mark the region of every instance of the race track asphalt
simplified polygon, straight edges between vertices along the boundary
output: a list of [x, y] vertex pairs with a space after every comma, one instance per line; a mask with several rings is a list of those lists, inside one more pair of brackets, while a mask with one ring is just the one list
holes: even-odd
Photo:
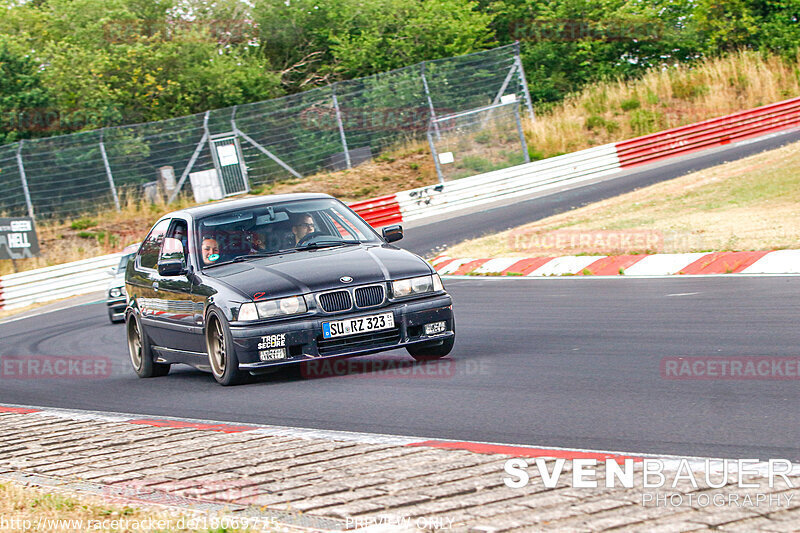
[[349, 360], [352, 365], [307, 371], [287, 370], [240, 387], [222, 388], [209, 375], [188, 368], [174, 369], [168, 377], [140, 380], [133, 374], [126, 356], [124, 327], [108, 324], [102, 304], [87, 305], [0, 325], [0, 361], [5, 365], [13, 355], [92, 356], [111, 362], [112, 375], [75, 379], [20, 379], [7, 373], [0, 380], [0, 403], [9, 403], [355, 431], [532, 445], [702, 456], [800, 460], [800, 421], [797, 380], [673, 380], [661, 376], [660, 365], [664, 357], [709, 356], [723, 358], [762, 356], [799, 359], [797, 347], [800, 343], [800, 277], [722, 277], [655, 279], [451, 279], [446, 283], [455, 300], [458, 340], [450, 358], [430, 363], [415, 363], [401, 350]]
[[[72, 408], [316, 428], [544, 446], [613, 450], [627, 452], [749, 458], [787, 458], [800, 462], [800, 396], [797, 379], [691, 381], [664, 379], [659, 368], [664, 357], [718, 357], [767, 356], [800, 360], [800, 277], [723, 277], [628, 279], [450, 279], [445, 283], [454, 297], [458, 340], [451, 356], [436, 363], [416, 364], [401, 350], [355, 359], [332, 369], [285, 370], [242, 387], [222, 388], [209, 375], [186, 367], [173, 369], [168, 377], [144, 380], [136, 378], [128, 361], [123, 326], [108, 324], [104, 303], [87, 304], [0, 324], [0, 403]], [[800, 131], [636, 171], [621, 177], [546, 196], [409, 228], [399, 245], [430, 257], [442, 245], [498, 231], [683, 174], [800, 139]], [[28, 378], [13, 375], [19, 362], [43, 357], [87, 357], [110, 364], [110, 375], [90, 375], [80, 379]]]

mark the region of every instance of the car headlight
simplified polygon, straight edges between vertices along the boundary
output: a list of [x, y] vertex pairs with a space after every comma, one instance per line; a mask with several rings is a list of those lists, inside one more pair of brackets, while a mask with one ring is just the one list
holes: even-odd
[[113, 298], [117, 298], [123, 296], [122, 288], [118, 287], [114, 287], [109, 290], [109, 296]]
[[250, 302], [242, 304], [239, 309], [238, 320], [243, 321], [252, 321], [260, 319], [301, 314], [307, 312], [307, 307], [304, 298], [300, 296], [256, 302]]
[[392, 281], [392, 293], [395, 298], [400, 298], [413, 295], [439, 291], [443, 290], [442, 282], [438, 274], [430, 275], [400, 280]]
[[268, 318], [305, 313], [307, 309], [304, 298], [300, 296], [295, 296], [286, 298], [256, 302], [255, 304], [259, 318]]
[[240, 306], [238, 316], [238, 320], [243, 321], [252, 321], [258, 319], [258, 312], [254, 303], [250, 302], [251, 303], [245, 303]]

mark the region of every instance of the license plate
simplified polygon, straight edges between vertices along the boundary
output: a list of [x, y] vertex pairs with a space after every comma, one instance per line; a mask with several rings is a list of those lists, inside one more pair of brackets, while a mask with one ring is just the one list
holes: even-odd
[[395, 328], [393, 313], [386, 313], [343, 320], [330, 322], [323, 322], [322, 326], [323, 332], [323, 338], [328, 339], [336, 337], [356, 334], [379, 330]]

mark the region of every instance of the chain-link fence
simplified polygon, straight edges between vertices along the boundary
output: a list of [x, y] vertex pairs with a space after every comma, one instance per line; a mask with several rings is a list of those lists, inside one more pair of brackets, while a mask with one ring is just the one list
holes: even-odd
[[82, 133], [21, 142], [0, 147], [0, 214], [45, 217], [72, 215], [115, 205], [123, 195], [139, 195], [164, 172], [175, 177], [168, 191], [173, 198], [204, 171], [214, 171], [221, 195], [234, 194], [253, 186], [293, 177], [299, 178], [321, 171], [349, 168], [406, 139], [424, 139], [432, 118], [499, 103], [503, 96], [515, 95], [533, 115], [516, 44], [482, 52], [429, 62], [276, 99], [145, 124], [111, 127]]
[[529, 162], [530, 160], [522, 127], [519, 103], [512, 94], [505, 102], [449, 115], [440, 116], [432, 120], [427, 134], [438, 176], [441, 181], [458, 179]]

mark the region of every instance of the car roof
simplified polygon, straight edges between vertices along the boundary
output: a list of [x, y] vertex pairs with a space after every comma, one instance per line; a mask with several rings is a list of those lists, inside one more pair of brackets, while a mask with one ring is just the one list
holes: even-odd
[[124, 256], [125, 255], [137, 252], [141, 243], [139, 242], [126, 246], [121, 252]]
[[240, 199], [220, 201], [184, 209], [170, 213], [169, 217], [184, 215], [193, 218], [200, 218], [210, 215], [232, 211], [244, 208], [257, 207], [282, 202], [296, 200], [327, 199], [333, 199], [331, 195], [320, 193], [294, 193], [290, 194], [268, 195]]

